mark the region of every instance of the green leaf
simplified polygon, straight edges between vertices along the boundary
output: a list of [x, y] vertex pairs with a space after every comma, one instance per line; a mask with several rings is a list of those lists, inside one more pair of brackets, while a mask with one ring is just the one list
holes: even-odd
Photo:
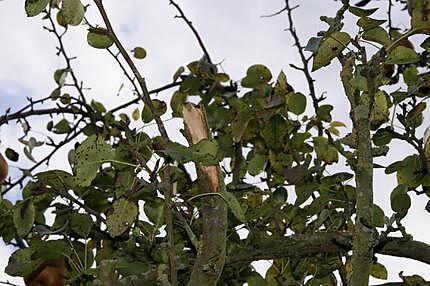
[[219, 194], [220, 194], [225, 201], [235, 217], [241, 222], [244, 223], [246, 220], [243, 209], [242, 208], [239, 202], [233, 193], [231, 193], [223, 190], [218, 193]]
[[62, 1], [61, 12], [65, 22], [66, 23], [70, 25], [75, 26], [79, 25], [82, 21], [84, 17], [85, 13], [85, 9], [83, 5], [80, 0], [64, 0]]
[[5, 156], [10, 160], [14, 162], [17, 162], [19, 159], [19, 154], [14, 150], [10, 148], [7, 148], [5, 152]]
[[87, 41], [90, 46], [94, 48], [100, 49], [104, 49], [108, 48], [113, 45], [114, 41], [113, 40], [110, 36], [107, 30], [103, 28], [90, 28], [88, 33], [87, 34]]
[[73, 179], [75, 183], [81, 186], [89, 186], [94, 178], [97, 176], [98, 169], [100, 168], [101, 164], [110, 160], [114, 159], [114, 151], [110, 145], [106, 144], [101, 136], [92, 135], [82, 142], [80, 146], [76, 149], [75, 156], [75, 160], [74, 173], [75, 175]]
[[332, 120], [331, 111], [333, 110], [333, 106], [331, 105], [325, 104], [327, 105], [320, 105], [317, 110], [317, 117], [321, 120], [327, 122], [331, 122]]
[[417, 84], [419, 81], [418, 72], [419, 74], [417, 67], [410, 66], [404, 69], [402, 74], [404, 80], [407, 85], [412, 86], [417, 85]]
[[65, 119], [63, 119], [56, 124], [54, 126], [53, 132], [57, 134], [66, 134], [70, 132], [71, 130], [71, 128], [67, 120]]
[[391, 130], [386, 128], [381, 128], [383, 129], [378, 129], [376, 133], [373, 135], [372, 140], [375, 145], [378, 146], [388, 145], [391, 142], [392, 138], [392, 132]]
[[380, 207], [375, 204], [373, 206], [373, 226], [377, 227], [381, 227], [381, 228], [385, 226], [385, 215], [383, 211]]
[[387, 65], [388, 64], [410, 64], [418, 62], [420, 60], [420, 56], [413, 49], [402, 46], [399, 46], [390, 51], [386, 60]]
[[370, 270], [370, 275], [378, 279], [387, 280], [388, 276], [388, 274], [387, 270], [384, 265], [383, 265], [379, 263], [375, 263], [371, 265]]
[[185, 69], [183, 66], [180, 66], [176, 71], [173, 76], [173, 82], [176, 82], [177, 80], [180, 76], [181, 75], [184, 73]]
[[315, 137], [313, 139], [315, 151], [319, 159], [320, 159], [329, 164], [333, 163], [338, 161], [338, 153], [336, 149], [332, 146], [329, 143], [327, 138], [323, 137]]
[[426, 107], [426, 102], [423, 101], [419, 103], [410, 111], [409, 111], [407, 116], [406, 119], [409, 122], [413, 121], [415, 119], [421, 114], [425, 111]]
[[145, 263], [138, 261], [130, 261], [130, 262], [124, 258], [121, 258], [117, 260], [116, 268], [119, 274], [126, 276], [137, 275], [139, 275], [148, 271], [151, 270], [151, 266], [149, 263]]
[[125, 199], [121, 198], [122, 199], [116, 200], [113, 204], [113, 212], [108, 214], [106, 221], [108, 231], [111, 236], [115, 237], [119, 236], [129, 229], [136, 218], [138, 211], [136, 204]]
[[35, 209], [32, 201], [30, 200], [23, 200], [25, 201], [21, 201], [15, 205], [13, 212], [13, 221], [16, 228], [19, 236], [22, 237], [26, 236], [30, 231], [33, 225], [35, 218]]
[[407, 189], [406, 185], [401, 184], [403, 185], [399, 185], [391, 192], [390, 199], [391, 203], [391, 207], [393, 211], [398, 212], [406, 211], [410, 208], [411, 204], [411, 200], [409, 195], [407, 193]]
[[428, 52], [430, 52], [430, 37], [427, 37], [421, 44], [420, 46]]
[[364, 31], [375, 28], [386, 22], [386, 20], [380, 20], [374, 19], [367, 17], [362, 17], [357, 21], [357, 25], [363, 28]]
[[72, 213], [70, 217], [70, 226], [73, 231], [81, 238], [87, 238], [89, 234], [94, 223], [90, 216], [88, 214], [78, 213]]
[[238, 142], [241, 141], [242, 137], [246, 130], [251, 119], [252, 119], [252, 115], [249, 110], [248, 108], [241, 108], [232, 123], [232, 133], [234, 142]]
[[281, 115], [277, 114], [272, 116], [266, 124], [261, 132], [261, 134], [268, 147], [272, 149], [276, 149], [280, 148], [285, 141], [284, 138], [287, 133], [287, 122]]
[[189, 149], [192, 154], [191, 161], [202, 163], [204, 165], [208, 166], [217, 164], [222, 159], [221, 156], [219, 146], [217, 141], [213, 139], [202, 139], [196, 144], [192, 145]]
[[34, 249], [30, 248], [17, 249], [10, 257], [8, 264], [5, 269], [5, 273], [9, 275], [14, 276], [28, 277], [43, 261], [42, 259], [33, 259], [32, 256], [34, 252]]
[[144, 123], [148, 123], [152, 121], [154, 118], [154, 117], [148, 105], [145, 104], [143, 110], [141, 114], [142, 120]]
[[100, 102], [93, 100], [92, 100], [90, 105], [91, 105], [92, 108], [96, 111], [100, 113], [105, 113], [107, 111], [104, 105]]
[[399, 184], [404, 184], [412, 188], [415, 188], [419, 186], [424, 173], [424, 168], [423, 163], [421, 159], [418, 155], [412, 155], [407, 157], [402, 161], [400, 166], [397, 171], [397, 179]]
[[265, 280], [259, 273], [253, 272], [252, 273], [252, 274], [246, 278], [246, 283], [247, 281], [248, 286], [267, 286], [267, 284]]
[[359, 7], [350, 6], [349, 9], [350, 12], [355, 15], [359, 17], [366, 17], [371, 15], [379, 9], [377, 8], [367, 9], [357, 8]]
[[172, 110], [172, 115], [175, 117], [182, 117], [182, 109], [183, 105], [187, 100], [188, 95], [179, 91], [175, 91], [172, 97], [170, 102], [170, 106]]
[[372, 130], [373, 130], [377, 129], [380, 125], [389, 120], [389, 114], [390, 116], [388, 102], [386, 93], [383, 91], [378, 91], [375, 95], [375, 97], [373, 107], [371, 111], [370, 118], [370, 122]]
[[136, 47], [131, 51], [133, 52], [133, 56], [137, 59], [144, 59], [146, 57], [147, 53], [145, 49], [141, 47]]
[[372, 29], [367, 30], [363, 33], [362, 38], [365, 40], [375, 42], [380, 44], [386, 47], [390, 45], [391, 41], [387, 31], [383, 28], [378, 26]]
[[272, 196], [273, 200], [279, 202], [284, 203], [286, 202], [288, 197], [288, 193], [286, 189], [282, 187], [278, 187], [273, 193]]
[[288, 108], [288, 110], [297, 115], [301, 114], [305, 111], [306, 107], [306, 98], [302, 93], [296, 92], [298, 93], [290, 93], [286, 96], [286, 100]]
[[246, 74], [247, 74], [245, 78], [242, 79], [241, 83], [242, 87], [255, 88], [269, 82], [271, 80], [272, 76], [272, 75], [269, 69], [265, 66], [260, 64], [256, 64], [249, 67]]
[[267, 164], [268, 156], [264, 154], [257, 154], [248, 162], [247, 169], [250, 175], [255, 176], [262, 172]]
[[145, 202], [144, 209], [144, 211], [150, 221], [155, 224], [156, 228], [160, 227], [163, 223], [164, 221], [164, 217], [165, 205], [163, 200], [158, 198], [156, 200], [150, 201]]
[[430, 15], [430, 1], [418, 0], [413, 1], [411, 0], [407, 2], [409, 3], [408, 4], [411, 17], [411, 27], [414, 29], [421, 29], [420, 33], [428, 33], [430, 28], [430, 23], [429, 19]]
[[48, 4], [50, 0], [26, 0], [25, 3], [25, 10], [28, 17], [32, 17], [37, 15], [41, 13], [46, 7]]
[[345, 49], [349, 43], [351, 38], [348, 33], [344, 32], [335, 32], [330, 34], [327, 38], [323, 39], [315, 53], [313, 63], [312, 71], [315, 71], [327, 65]]
[[70, 70], [71, 69], [65, 68], [67, 69], [59, 69], [54, 72], [54, 79], [57, 84], [61, 87], [64, 85], [67, 75]]
[[167, 106], [165, 102], [157, 99], [153, 99], [155, 100], [152, 100], [153, 108], [154, 106], [154, 111], [155, 115], [160, 116], [164, 114], [167, 110]]

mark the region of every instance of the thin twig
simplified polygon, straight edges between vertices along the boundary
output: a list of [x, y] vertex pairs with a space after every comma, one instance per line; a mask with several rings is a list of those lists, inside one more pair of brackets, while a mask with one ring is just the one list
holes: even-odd
[[66, 68], [68, 68], [73, 81], [73, 84], [78, 92], [84, 103], [85, 102], [86, 104], [86, 98], [83, 92], [82, 87], [79, 83], [79, 82], [72, 68], [71, 63], [72, 57], [69, 57], [65, 49], [65, 47], [62, 38], [64, 34], [59, 34], [56, 28], [56, 26], [52, 18], [51, 14], [51, 10], [50, 8], [47, 14], [49, 21], [51, 25], [51, 30], [55, 35], [57, 39], [59, 46], [58, 50], [60, 54], [62, 54], [64, 59], [66, 63]]
[[2, 125], [12, 120], [19, 119], [27, 118], [31, 116], [40, 115], [66, 114], [72, 114], [76, 115], [78, 114], [82, 115], [86, 117], [90, 117], [90, 115], [86, 112], [82, 110], [77, 110], [65, 107], [61, 107], [57, 108], [41, 109], [36, 110], [32, 110], [25, 112], [16, 112], [8, 115], [2, 116], [0, 118], [0, 125]]
[[261, 15], [260, 18], [267, 18], [276, 16], [281, 14], [288, 9], [286, 8], [288, 7], [285, 7], [283, 8], [277, 12], [271, 14]]
[[175, 1], [171, 0], [170, 0], [170, 4], [174, 6], [179, 13], [180, 14], [179, 18], [182, 18], [192, 31], [198, 42], [200, 47], [202, 50], [209, 63], [212, 63], [211, 58], [209, 54], [201, 37], [198, 32], [195, 28], [192, 23], [186, 16], [181, 8]]
[[12, 286], [21, 286], [19, 284], [15, 284], [11, 282], [7, 281], [0, 281], [0, 284]]
[[[293, 17], [292, 16], [292, 11], [297, 7], [290, 7], [289, 0], [285, 0], [285, 7], [283, 10], [287, 12], [289, 27], [288, 29], [290, 33], [294, 40], [294, 44], [296, 47], [303, 65], [302, 69], [294, 65], [293, 68], [301, 70], [304, 74], [307, 82], [308, 83], [309, 93], [312, 99], [312, 103], [316, 114], [319, 106], [319, 100], [316, 95], [314, 80], [311, 75], [310, 69], [309, 68], [309, 64], [310, 58], [306, 58], [304, 51], [294, 25]], [[320, 137], [323, 133], [323, 129], [321, 124], [318, 124], [318, 132]]]
[[168, 139], [169, 137], [164, 125], [161, 119], [157, 114], [152, 102], [145, 80], [138, 70], [136, 66], [123, 46], [116, 34], [109, 19], [105, 9], [101, 0], [94, 0], [95, 3], [101, 15], [106, 26], [107, 30], [115, 45], [131, 70], [136, 78], [142, 91], [142, 99], [151, 111], [157, 124], [159, 132], [164, 138]]
[[[163, 91], [180, 85], [182, 83], [180, 82], [174, 82], [155, 89], [150, 91], [149, 92], [150, 96], [152, 94], [156, 94]], [[134, 99], [129, 101], [125, 103], [110, 110], [109, 112], [114, 113], [133, 104], [134, 104], [138, 103], [141, 98], [136, 98]]]

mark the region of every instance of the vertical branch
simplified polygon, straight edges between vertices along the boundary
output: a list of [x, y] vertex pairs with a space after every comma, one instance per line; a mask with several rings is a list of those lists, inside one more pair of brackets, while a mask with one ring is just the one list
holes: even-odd
[[174, 238], [173, 219], [172, 208], [172, 191], [170, 186], [164, 189], [165, 203], [165, 216], [167, 233], [168, 245], [169, 266], [170, 270], [170, 280], [171, 286], [178, 286], [177, 274], [176, 255], [175, 251]]
[[373, 160], [370, 127], [370, 116], [377, 88], [375, 82], [378, 71], [378, 65], [381, 60], [377, 53], [370, 62], [367, 62], [365, 49], [362, 49], [362, 60], [366, 67], [366, 74], [368, 91], [362, 93], [357, 105], [353, 111], [353, 128], [354, 132], [357, 136], [357, 148], [356, 153], [357, 161], [354, 166], [356, 185], [356, 220], [353, 241], [352, 270], [350, 285], [355, 286], [368, 285], [370, 270], [373, 258], [373, 253], [374, 241], [373, 237], [374, 229], [372, 225], [373, 217]]
[[[203, 285], [216, 286], [223, 269], [226, 257], [227, 206], [222, 198], [218, 196], [205, 196], [201, 210], [203, 225], [203, 231], [197, 254], [188, 285], [191, 286], [198, 286]], [[203, 107], [195, 107], [191, 104], [183, 106], [183, 117], [187, 139], [190, 145], [209, 138], [209, 131]], [[203, 193], [213, 193], [221, 191], [225, 188], [224, 183], [219, 166], [204, 166], [198, 163], [197, 169], [200, 191]]]

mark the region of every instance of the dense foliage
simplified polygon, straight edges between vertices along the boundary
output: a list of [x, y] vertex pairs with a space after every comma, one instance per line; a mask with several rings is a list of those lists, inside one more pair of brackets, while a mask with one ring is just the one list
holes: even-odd
[[[24, 156], [33, 161], [32, 151], [45, 144], [52, 146], [52, 152], [15, 180], [9, 179], [4, 182], [1, 195], [22, 186], [22, 199], [14, 204], [6, 199], [0, 199], [0, 236], [6, 243], [18, 247], [11, 257], [5, 271], [10, 275], [33, 279], [45, 261], [64, 258], [69, 267], [69, 285], [202, 285], [195, 282], [205, 278], [209, 285], [310, 285], [337, 285], [339, 279], [344, 285], [367, 285], [368, 274], [381, 279], [387, 279], [387, 269], [374, 258], [375, 253], [406, 257], [430, 264], [430, 246], [413, 240], [401, 223], [412, 203], [410, 193], [430, 194], [430, 140], [422, 137], [422, 125], [430, 90], [429, 57], [430, 48], [429, 31], [430, 1], [409, 1], [411, 27], [404, 31], [386, 24], [388, 19], [373, 19], [372, 14], [377, 10], [356, 7], [343, 0], [335, 17], [321, 17], [329, 28], [319, 32], [303, 48], [293, 26], [292, 9], [288, 0], [283, 10], [290, 22], [290, 32], [296, 43], [304, 66], [296, 68], [304, 72], [310, 91], [300, 90], [290, 85], [284, 72], [275, 75], [263, 64], [251, 65], [240, 81], [233, 81], [213, 63], [194, 27], [174, 1], [170, 1], [195, 34], [204, 54], [202, 58], [179, 68], [170, 84], [151, 91], [133, 61], [146, 58], [146, 51], [141, 46], [127, 52], [115, 33], [101, 0], [94, 0], [95, 6], [84, 6], [80, 0], [25, 0], [27, 16], [42, 16], [44, 25], [58, 39], [58, 52], [65, 60], [65, 67], [54, 72], [54, 79], [58, 86], [48, 97], [30, 101], [23, 109], [0, 116], [0, 125], [17, 123], [23, 125]], [[135, 90], [136, 98], [109, 111], [103, 103], [87, 99], [61, 40], [67, 31], [80, 24], [88, 26], [87, 42], [91, 47], [107, 50], [123, 69]], [[335, 61], [341, 62], [340, 79], [350, 106], [351, 131], [343, 138], [338, 128], [346, 128], [347, 124], [332, 119], [333, 106], [315, 92], [312, 71], [321, 69]], [[200, 110], [209, 131], [207, 138], [193, 142], [193, 125], [182, 130], [190, 146], [181, 145], [167, 134], [162, 118], [172, 116], [180, 119], [191, 110]], [[389, 216], [372, 201], [373, 168], [384, 168], [386, 174], [397, 173], [398, 186], [390, 194], [393, 215]], [[68, 152], [70, 171], [54, 170], [39, 172], [37, 168], [76, 137], [81, 142]], [[373, 164], [373, 158], [388, 154], [392, 140], [401, 140], [413, 147], [414, 153], [388, 166]], [[57, 140], [43, 142], [28, 133], [33, 115], [41, 116], [50, 115], [46, 128]], [[250, 263], [261, 259], [274, 259], [265, 277], [257, 273]], [[84, 18], [87, 9], [98, 9], [105, 23], [90, 24]], [[343, 17], [357, 18], [357, 32], [354, 36], [343, 30]], [[160, 136], [152, 137], [134, 125], [157, 124]], [[153, 93], [171, 89], [171, 102], [150, 98]], [[402, 277], [406, 285], [428, 285], [420, 276]], [[8, 147], [4, 155], [11, 161], [21, 160], [22, 154]], [[347, 162], [342, 171], [330, 174], [325, 170], [341, 161]], [[420, 47], [415, 47], [408, 39], [414, 35], [420, 35]], [[128, 114], [123, 111], [139, 102], [143, 105]], [[247, 238], [239, 238], [239, 229], [248, 230]], [[390, 234], [399, 231], [403, 238], [393, 238]], [[53, 224], [47, 224], [47, 215], [55, 217]], [[295, 193], [296, 201], [288, 200], [290, 193]]]

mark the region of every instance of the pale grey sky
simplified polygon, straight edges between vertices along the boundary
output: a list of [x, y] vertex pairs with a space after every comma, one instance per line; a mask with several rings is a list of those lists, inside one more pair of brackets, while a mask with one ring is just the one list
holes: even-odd
[[[216, 0], [177, 0], [184, 11], [199, 31], [214, 61], [221, 62], [224, 69], [234, 80], [239, 80], [244, 76], [248, 66], [257, 63], [268, 65], [275, 77], [282, 68], [295, 89], [307, 94], [307, 86], [302, 74], [290, 68], [289, 63], [300, 64], [289, 33], [284, 31], [287, 26], [286, 14], [271, 18], [260, 18], [261, 15], [275, 12], [283, 7], [283, 0]], [[40, 17], [26, 18], [23, 6], [25, 1], [5, 0], [0, 2], [0, 38], [2, 42], [0, 49], [0, 114], [10, 106], [16, 107], [24, 103], [26, 97], [40, 98], [50, 93], [55, 87], [52, 75], [56, 68], [63, 68], [63, 60], [55, 56], [55, 38], [42, 28], [43, 22]], [[201, 57], [201, 52], [192, 34], [183, 21], [173, 18], [177, 13], [167, 0], [105, 0], [106, 8], [115, 27], [126, 48], [130, 50], [136, 46], [144, 46], [148, 53], [147, 59], [137, 62], [146, 79], [150, 89], [169, 83], [177, 68]], [[116, 94], [120, 86], [126, 79], [109, 54], [104, 51], [91, 48], [86, 44], [86, 26], [72, 28], [65, 38], [69, 54], [78, 57], [72, 64], [77, 75], [90, 89], [87, 93], [90, 97], [103, 102], [109, 107], [131, 99], [131, 89], [125, 87], [118, 98]], [[319, 19], [320, 15], [333, 16], [340, 3], [329, 0], [302, 0], [300, 8], [296, 10], [294, 15], [298, 32], [302, 37], [302, 43], [306, 45], [307, 39], [326, 27]], [[335, 64], [314, 73], [318, 93], [327, 92], [328, 101], [335, 105], [334, 120], [349, 122], [347, 104], [338, 80], [339, 65]], [[428, 214], [423, 210], [427, 200], [422, 197], [413, 197], [413, 205], [405, 222], [408, 229], [415, 239], [430, 243], [425, 227]], [[409, 260], [381, 257], [380, 261], [386, 264], [391, 280], [398, 279], [398, 272], [404, 270], [406, 274], [418, 274], [430, 280], [430, 266]], [[395, 178], [378, 171], [375, 175], [375, 200], [385, 211], [386, 215], [391, 215], [389, 195], [395, 184]], [[18, 127], [11, 125], [2, 127], [0, 152], [8, 146], [17, 146], [16, 135]], [[380, 162], [392, 162], [411, 151], [403, 144], [395, 143], [393, 149], [395, 154]], [[12, 249], [0, 244], [0, 269], [4, 268]], [[60, 152], [54, 159], [50, 167], [64, 168], [65, 152]], [[102, 24], [94, 6], [90, 7], [88, 17], [93, 24]], [[408, 27], [408, 18], [396, 14], [395, 22]], [[167, 121], [169, 131], [177, 134], [177, 121]], [[43, 132], [46, 122], [38, 120], [33, 129]], [[0, 271], [0, 280], [21, 281], [7, 276]], [[348, 28], [357, 20], [351, 17]], [[379, 1], [377, 5], [386, 5], [387, 1]], [[165, 98], [171, 96], [169, 92], [161, 95]], [[12, 172], [18, 169], [13, 164]]]

